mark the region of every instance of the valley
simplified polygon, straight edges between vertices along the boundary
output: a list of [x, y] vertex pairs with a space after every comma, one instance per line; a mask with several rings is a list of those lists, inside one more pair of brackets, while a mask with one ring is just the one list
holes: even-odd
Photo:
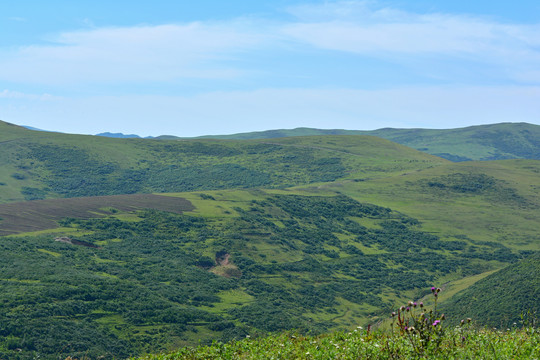
[[432, 285], [444, 287], [442, 302], [459, 317], [466, 313], [452, 302], [484, 281], [492, 282], [509, 266], [522, 266], [523, 277], [502, 276], [495, 290], [504, 292], [505, 282], [526, 282], [533, 295], [515, 304], [508, 298], [504, 316], [496, 317], [496, 293], [483, 286], [484, 297], [495, 309], [490, 317], [477, 317], [478, 324], [491, 325], [517, 321], [524, 308], [539, 309], [537, 279], [525, 275], [539, 263], [536, 255], [540, 249], [540, 161], [528, 159], [453, 162], [376, 137], [359, 135], [330, 135], [247, 140], [174, 140], [118, 139], [37, 132], [0, 122], [0, 258], [4, 260], [0, 271], [2, 356], [32, 357], [37, 351], [42, 357], [79, 356], [122, 358], [138, 354], [174, 350], [180, 346], [225, 341], [293, 329], [308, 335], [365, 326], [383, 326], [393, 308], [408, 300], [424, 298]]

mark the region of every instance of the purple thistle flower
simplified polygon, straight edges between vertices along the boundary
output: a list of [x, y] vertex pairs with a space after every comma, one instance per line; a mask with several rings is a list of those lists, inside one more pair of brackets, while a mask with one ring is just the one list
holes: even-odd
[[435, 292], [436, 290], [435, 286], [434, 288], [433, 286], [431, 289], [432, 292]]
[[422, 309], [424, 305], [423, 302], [420, 302], [419, 305]]
[[435, 320], [433, 324], [431, 325], [436, 326], [440, 323], [440, 320]]

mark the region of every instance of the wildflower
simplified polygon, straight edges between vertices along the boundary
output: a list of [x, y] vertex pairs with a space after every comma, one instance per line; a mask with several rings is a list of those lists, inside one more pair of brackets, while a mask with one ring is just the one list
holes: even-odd
[[405, 306], [401, 306], [400, 308], [400, 312], [401, 310], [402, 312], [405, 311]]
[[436, 291], [438, 293], [442, 290], [439, 288], [437, 288]]
[[420, 302], [419, 304], [420, 308], [423, 308], [424, 305], [423, 302]]
[[465, 323], [465, 320], [461, 320], [460, 324], [462, 327]]
[[406, 310], [408, 313], [410, 311], [410, 307], [407, 307]]
[[413, 302], [411, 301], [409, 301], [408, 304], [409, 307], [413, 306]]
[[418, 304], [415, 302], [413, 303], [413, 307], [415, 307], [416, 308]]
[[471, 318], [467, 318], [467, 322], [470, 323], [471, 322]]
[[440, 324], [440, 320], [435, 320], [433, 324], [431, 325], [436, 326], [439, 324]]
[[394, 313], [393, 311], [391, 314], [392, 317], [395, 317], [396, 315], [395, 311]]
[[444, 314], [441, 315], [441, 320], [445, 320], [446, 318]]
[[434, 293], [436, 290], [436, 288], [434, 287], [431, 288], [432, 293]]

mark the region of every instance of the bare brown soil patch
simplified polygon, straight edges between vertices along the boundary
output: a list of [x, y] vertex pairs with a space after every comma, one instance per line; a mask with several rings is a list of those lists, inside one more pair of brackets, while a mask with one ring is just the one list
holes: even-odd
[[178, 213], [195, 209], [188, 199], [150, 194], [134, 194], [132, 195], [102, 196], [77, 198], [41, 200], [4, 204], [0, 204], [0, 236], [58, 228], [58, 220], [68, 217], [86, 219], [104, 217], [112, 214], [103, 208], [113, 208], [125, 212], [134, 211], [147, 208]]

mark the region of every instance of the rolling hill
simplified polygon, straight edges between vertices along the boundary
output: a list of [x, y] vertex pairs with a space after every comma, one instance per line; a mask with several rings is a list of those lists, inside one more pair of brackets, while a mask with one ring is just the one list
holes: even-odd
[[450, 129], [402, 129], [386, 128], [372, 131], [350, 130], [327, 130], [307, 128], [300, 128], [288, 130], [274, 130], [228, 135], [206, 136], [202, 138], [229, 139], [259, 139], [295, 136], [330, 135], [368, 135], [375, 136], [390, 140], [406, 146], [454, 161], [489, 160], [514, 159], [540, 159], [540, 126], [526, 123], [502, 123], [498, 124], [473, 126], [464, 128]]
[[379, 138], [366, 136], [308, 137], [248, 141], [192, 140], [161, 141], [141, 139], [121, 139], [31, 131], [14, 125], [0, 122], [0, 203], [24, 200], [34, 200], [50, 198], [113, 195], [133, 193], [170, 192], [235, 188], [266, 187], [285, 187], [311, 183], [332, 181], [368, 171], [371, 176], [382, 176], [446, 162], [444, 160]]
[[[141, 353], [171, 350], [183, 345], [233, 339], [292, 329], [305, 333], [318, 333], [383, 322], [392, 309], [410, 299], [421, 299], [432, 285], [444, 287], [442, 302], [449, 304], [477, 284], [487, 297], [497, 298], [481, 280], [497, 279], [530, 260], [540, 249], [540, 160], [503, 160], [454, 163], [377, 137], [360, 135], [327, 135], [248, 140], [167, 140], [123, 139], [38, 132], [0, 122], [0, 235], [0, 259], [5, 259], [0, 268], [0, 358], [98, 357], [121, 358]], [[478, 316], [475, 321], [489, 325], [500, 322], [500, 318]], [[466, 313], [457, 305], [447, 316], [460, 317]], [[530, 277], [515, 277], [516, 286], [529, 284]]]

